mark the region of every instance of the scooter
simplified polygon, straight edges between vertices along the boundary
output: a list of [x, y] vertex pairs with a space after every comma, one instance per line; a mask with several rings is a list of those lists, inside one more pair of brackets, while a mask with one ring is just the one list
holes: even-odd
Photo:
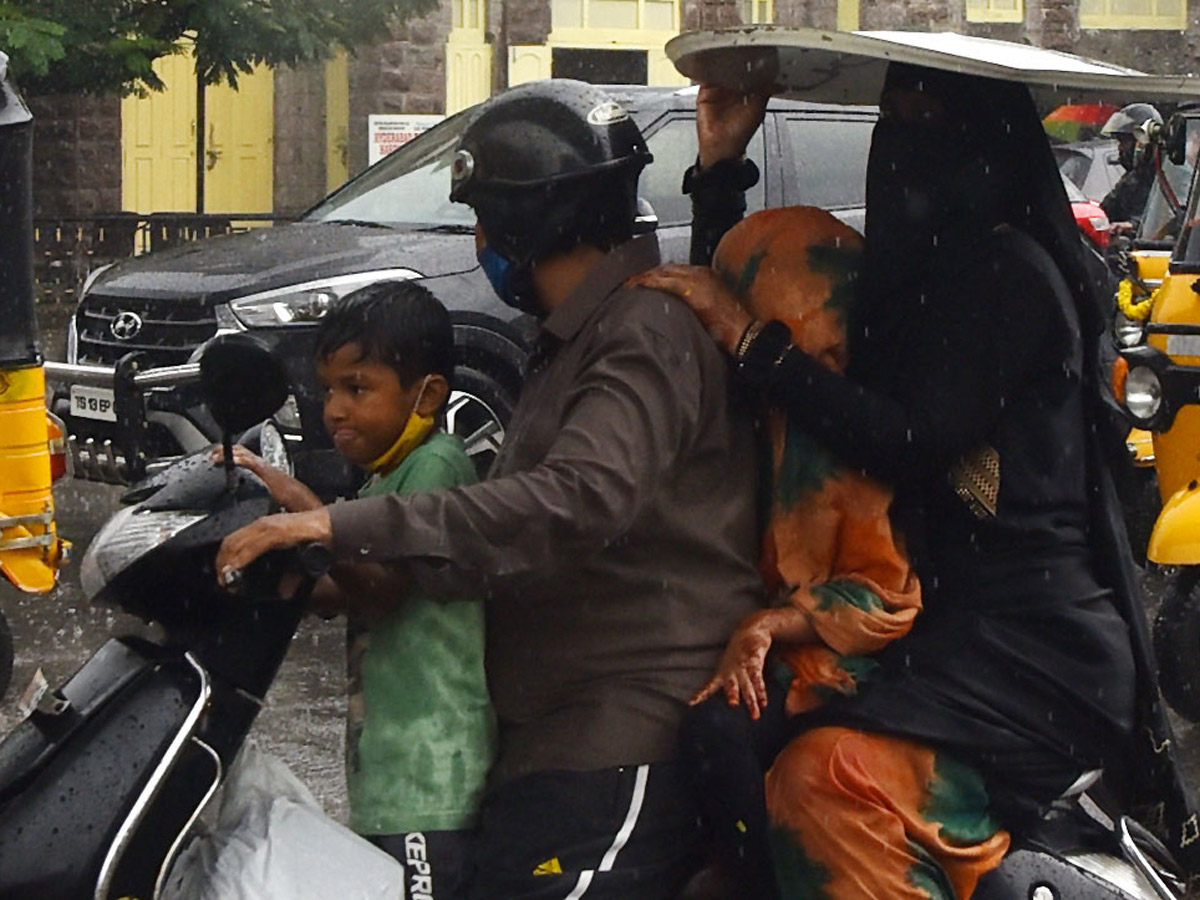
[[[127, 497], [133, 503], [117, 513], [97, 534], [81, 563], [84, 589], [94, 602], [113, 605], [161, 626], [165, 636], [157, 641], [128, 637], [110, 639], [64, 686], [44, 694], [33, 711], [0, 745], [0, 895], [8, 900], [157, 898], [195, 822], [219, 788], [263, 703], [303, 612], [305, 590], [286, 601], [278, 596], [278, 580], [285, 571], [301, 572], [309, 586], [328, 566], [328, 554], [316, 544], [269, 557], [249, 569], [238, 595], [218, 588], [212, 564], [222, 537], [275, 508], [263, 483], [248, 471], [214, 463], [207, 451], [187, 457], [135, 487]], [[983, 900], [1072, 897], [1172, 900], [1183, 896], [1182, 881], [1160, 843], [1129, 819], [1104, 814], [1083, 795], [1065, 801], [1034, 831], [1022, 836], [1002, 865], [987, 877], [975, 895]], [[286, 376], [276, 359], [245, 335], [221, 335], [205, 347], [199, 363], [200, 384], [213, 417], [222, 425], [227, 460], [231, 460], [232, 434], [269, 416], [286, 398]]]
[[[206, 806], [216, 794], [261, 707], [303, 613], [308, 588], [328, 568], [328, 552], [315, 544], [268, 556], [248, 569], [237, 595], [219, 588], [212, 565], [221, 538], [276, 508], [259, 478], [232, 465], [232, 435], [270, 416], [287, 398], [287, 377], [279, 361], [247, 335], [226, 334], [206, 344], [196, 368], [205, 402], [222, 430], [226, 464], [215, 464], [207, 451], [189, 456], [134, 487], [126, 496], [129, 504], [105, 524], [85, 553], [80, 577], [92, 602], [115, 606], [162, 627], [161, 640], [121, 637], [109, 640], [60, 689], [45, 692], [27, 718], [0, 744], [0, 896], [10, 900], [110, 900], [160, 897], [173, 864]], [[1103, 811], [1083, 793], [1064, 799], [1044, 821], [1020, 836], [1002, 866], [988, 875], [975, 894], [982, 900], [1071, 897], [1172, 900], [1183, 896], [1183, 886], [1166, 850], [1133, 820]], [[278, 583], [284, 572], [300, 572], [305, 584], [289, 599], [279, 598]]]
[[[161, 627], [162, 639], [111, 638], [60, 688], [44, 693], [30, 714], [0, 744], [0, 897], [15, 900], [151, 898], [159, 895], [171, 865], [206, 803], [214, 796], [256, 717], [301, 618], [308, 590], [328, 565], [328, 552], [317, 544], [268, 556], [248, 570], [237, 594], [219, 589], [213, 570], [214, 553], [224, 535], [276, 509], [264, 484], [255, 476], [232, 465], [232, 436], [269, 417], [287, 398], [287, 378], [280, 361], [245, 335], [220, 335], [206, 345], [198, 362], [199, 387], [213, 416], [222, 428], [226, 464], [214, 463], [208, 450], [193, 455], [133, 489], [129, 501], [96, 535], [82, 562], [82, 586], [93, 602], [115, 606]], [[302, 573], [303, 587], [289, 600], [278, 597], [278, 580], [287, 571]]]

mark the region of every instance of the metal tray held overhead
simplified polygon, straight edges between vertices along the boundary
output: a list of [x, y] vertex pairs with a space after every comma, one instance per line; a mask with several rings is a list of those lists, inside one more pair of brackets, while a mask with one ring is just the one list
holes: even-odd
[[870, 105], [877, 104], [888, 62], [901, 62], [985, 77], [1026, 82], [1037, 101], [1053, 105], [1101, 98], [1123, 102], [1158, 99], [1200, 98], [1200, 77], [1185, 75], [1158, 76], [1062, 52], [1026, 45], [947, 32], [836, 32], [768, 25], [683, 33], [666, 43], [666, 53], [681, 73], [697, 82], [718, 84], [748, 92], [767, 90], [817, 102]]

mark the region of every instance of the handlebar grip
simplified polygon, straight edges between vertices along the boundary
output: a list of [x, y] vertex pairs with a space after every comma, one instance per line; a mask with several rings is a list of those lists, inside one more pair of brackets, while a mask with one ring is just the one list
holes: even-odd
[[309, 541], [298, 545], [295, 549], [296, 559], [303, 574], [311, 578], [315, 579], [327, 574], [333, 563], [332, 551], [322, 543], [315, 541]]

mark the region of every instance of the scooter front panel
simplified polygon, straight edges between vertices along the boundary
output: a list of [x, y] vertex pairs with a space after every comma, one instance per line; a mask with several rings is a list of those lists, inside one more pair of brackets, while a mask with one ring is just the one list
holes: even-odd
[[93, 897], [104, 861], [117, 838], [117, 833], [144, 792], [158, 762], [186, 728], [202, 689], [201, 679], [192, 667], [180, 660], [149, 667], [81, 724], [26, 785], [0, 809], [0, 896], [10, 900], [78, 900]]

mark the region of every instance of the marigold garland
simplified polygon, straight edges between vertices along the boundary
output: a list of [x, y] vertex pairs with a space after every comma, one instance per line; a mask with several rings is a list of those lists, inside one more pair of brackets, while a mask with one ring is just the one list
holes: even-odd
[[[1143, 321], [1148, 318], [1161, 289], [1161, 286], [1148, 295], [1144, 294], [1144, 288], [1137, 286], [1129, 279], [1122, 279], [1117, 289], [1117, 304], [1122, 313], [1129, 319], [1135, 321]], [[1134, 300], [1135, 290], [1142, 295], [1140, 299]]]

